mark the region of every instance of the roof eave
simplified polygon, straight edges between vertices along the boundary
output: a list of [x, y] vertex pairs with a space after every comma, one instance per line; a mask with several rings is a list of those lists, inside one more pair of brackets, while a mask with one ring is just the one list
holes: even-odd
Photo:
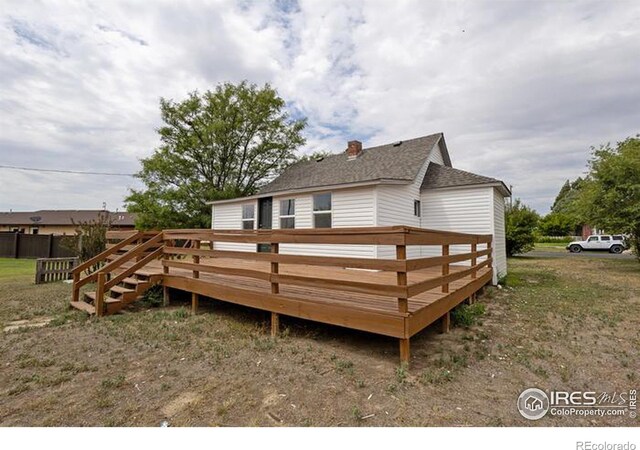
[[204, 202], [209, 205], [214, 205], [238, 202], [267, 197], [288, 195], [321, 191], [371, 186], [380, 185], [401, 185], [410, 184], [413, 180], [382, 179], [363, 182], [344, 183], [335, 185], [325, 185], [277, 191], [273, 191], [255, 194], [254, 195], [229, 199], [210, 201]]
[[494, 182], [478, 183], [446, 186], [430, 187], [429, 186], [421, 188], [421, 192], [427, 190], [450, 190], [464, 188], [491, 187], [498, 188], [505, 197], [511, 197], [512, 194], [510, 190], [504, 182], [497, 180]]

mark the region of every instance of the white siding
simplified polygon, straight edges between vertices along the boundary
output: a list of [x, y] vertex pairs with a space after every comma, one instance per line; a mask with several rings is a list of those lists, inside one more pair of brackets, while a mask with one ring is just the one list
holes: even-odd
[[[374, 200], [375, 186], [361, 188], [332, 190], [332, 228], [351, 227], [366, 227], [375, 225], [375, 204]], [[373, 245], [333, 245], [311, 244], [281, 244], [280, 252], [286, 254], [298, 254], [313, 255], [374, 257], [375, 249]], [[275, 230], [280, 227], [280, 200], [289, 199], [295, 199], [295, 228], [313, 228], [313, 193], [303, 194], [273, 197], [273, 210], [272, 225]], [[212, 209], [213, 213], [212, 228], [217, 229], [241, 229], [242, 205], [248, 202], [235, 202], [226, 204], [214, 205]], [[214, 248], [224, 250], [255, 251], [255, 244], [227, 243], [216, 243]], [[256, 206], [256, 221], [257, 219], [257, 201], [252, 201]]]
[[505, 199], [497, 189], [493, 189], [494, 223], [493, 227], [494, 229], [494, 263], [496, 271], [494, 278], [494, 283], [497, 283], [497, 278], [507, 274], [507, 261], [506, 252], [505, 229]]
[[[428, 159], [421, 168], [414, 182], [408, 185], [384, 185], [378, 186], [376, 194], [377, 198], [377, 226], [383, 226], [404, 225], [418, 227], [424, 227], [422, 223], [421, 218], [414, 215], [414, 200], [421, 200], [420, 187], [424, 178], [429, 163], [433, 162], [444, 164], [438, 143], [431, 150]], [[395, 248], [392, 246], [377, 246], [377, 258], [395, 258]], [[407, 254], [408, 258], [415, 258], [421, 256], [421, 251], [419, 247], [415, 246], [410, 246], [407, 250]]]
[[[496, 189], [492, 187], [475, 187], [473, 188], [464, 188], [433, 190], [427, 190], [422, 192], [422, 224], [423, 228], [479, 234], [492, 234], [494, 238], [494, 283], [496, 283], [498, 275], [507, 274], [504, 238], [504, 200]], [[441, 254], [441, 246], [424, 246], [422, 250], [422, 256], [436, 256]], [[460, 245], [450, 247], [450, 254], [465, 253], [471, 249], [468, 245]], [[484, 244], [480, 244], [480, 249], [484, 249]], [[470, 265], [469, 261], [460, 264]]]
[[[332, 191], [332, 227], [334, 228], [374, 226], [374, 212], [375, 208], [374, 195], [374, 187], [351, 189], [341, 189]], [[326, 256], [337, 256], [374, 257], [374, 245], [357, 245], [281, 244], [280, 253]], [[273, 220], [274, 228], [279, 227], [279, 200], [295, 198], [295, 228], [313, 228], [313, 193], [290, 196], [274, 197], [274, 215]]]
[[443, 145], [440, 140], [440, 142], [433, 149], [429, 158], [430, 161], [441, 165], [445, 165], [441, 146]]
[[[257, 200], [244, 201], [244, 202], [213, 205], [212, 210], [212, 229], [242, 229], [242, 205], [249, 204], [254, 204], [254, 228], [257, 227]], [[256, 251], [256, 244], [234, 243], [215, 243], [213, 247], [217, 250], [240, 251]]]

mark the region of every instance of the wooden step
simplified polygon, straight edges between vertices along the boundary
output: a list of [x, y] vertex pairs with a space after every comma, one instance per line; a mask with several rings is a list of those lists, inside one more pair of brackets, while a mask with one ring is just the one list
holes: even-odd
[[146, 280], [142, 280], [130, 277], [127, 278], [126, 277], [123, 281], [124, 284], [136, 285], [148, 282]]
[[84, 297], [94, 302], [96, 298], [96, 292], [94, 291], [87, 291], [89, 292], [84, 292]]
[[135, 272], [135, 275], [139, 277], [138, 279], [142, 278], [149, 277], [156, 274], [157, 273], [149, 270], [141, 269], [140, 269]]
[[115, 293], [122, 295], [130, 293], [135, 293], [135, 290], [116, 285], [116, 286], [111, 287], [110, 290]]
[[105, 300], [106, 312], [108, 314], [113, 314], [119, 311], [126, 306], [126, 303], [120, 298], [107, 297]]
[[70, 304], [71, 307], [78, 309], [82, 311], [86, 312], [91, 315], [95, 314], [96, 311], [94, 306], [87, 303], [83, 301], [72, 301]]

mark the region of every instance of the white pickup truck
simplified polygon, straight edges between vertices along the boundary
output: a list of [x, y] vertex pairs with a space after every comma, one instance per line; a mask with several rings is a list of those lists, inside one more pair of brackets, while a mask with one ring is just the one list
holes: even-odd
[[592, 235], [583, 241], [574, 241], [568, 244], [566, 248], [573, 253], [578, 253], [584, 250], [592, 250], [607, 251], [618, 254], [623, 252], [625, 248], [625, 243], [619, 236], [605, 235]]

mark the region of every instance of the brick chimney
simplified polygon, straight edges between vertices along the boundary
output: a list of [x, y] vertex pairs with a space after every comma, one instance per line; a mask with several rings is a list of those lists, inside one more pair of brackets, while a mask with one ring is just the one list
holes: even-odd
[[348, 142], [348, 147], [346, 151], [347, 155], [348, 155], [348, 159], [353, 159], [357, 158], [360, 153], [362, 153], [362, 143], [357, 140], [353, 140]]

